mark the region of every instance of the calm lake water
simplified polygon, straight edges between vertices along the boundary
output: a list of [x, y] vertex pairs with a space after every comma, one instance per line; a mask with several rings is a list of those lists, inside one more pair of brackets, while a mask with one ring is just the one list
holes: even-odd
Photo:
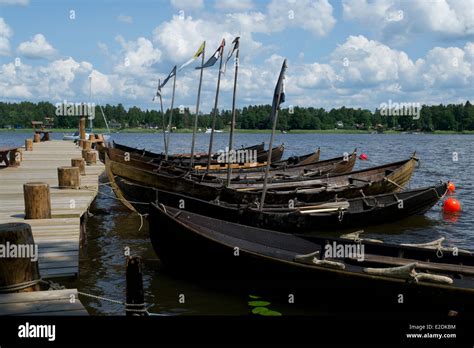
[[[444, 217], [439, 204], [423, 216], [418, 216], [393, 224], [381, 225], [365, 229], [366, 236], [390, 242], [421, 243], [444, 237], [447, 244], [474, 251], [474, 202], [473, 193], [474, 135], [374, 134], [332, 135], [326, 134], [276, 134], [276, 144], [285, 143], [285, 156], [307, 153], [321, 146], [321, 159], [336, 157], [357, 148], [359, 153], [366, 153], [369, 159], [357, 162], [355, 169], [359, 169], [405, 159], [415, 151], [420, 160], [420, 166], [416, 171], [410, 184], [411, 188], [431, 185], [443, 180], [451, 180], [457, 185], [456, 197], [462, 202], [463, 212], [456, 221]], [[123, 300], [125, 289], [124, 247], [129, 247], [133, 255], [141, 256], [144, 261], [144, 285], [147, 303], [152, 304], [151, 312], [175, 315], [237, 315], [250, 313], [247, 297], [228, 292], [212, 290], [206, 286], [167, 275], [153, 251], [148, 236], [148, 227], [145, 221], [140, 231], [141, 218], [125, 209], [107, 186], [102, 185], [100, 194], [91, 208], [92, 215], [87, 224], [88, 242], [81, 259], [79, 281], [69, 284], [87, 293]], [[111, 137], [117, 142], [160, 152], [163, 148], [163, 137], [161, 133], [151, 134], [120, 134]], [[116, 314], [121, 315], [125, 312], [120, 305], [82, 297], [81, 299], [91, 313], [101, 315]], [[190, 152], [191, 134], [171, 134], [171, 152]], [[237, 134], [234, 142], [237, 146], [250, 145], [269, 140], [269, 134]], [[29, 134], [9, 133], [0, 133], [0, 146], [22, 144]], [[269, 307], [284, 314], [314, 314], [304, 308], [275, 302]], [[228, 133], [215, 134], [214, 150], [224, 149], [228, 140]], [[197, 151], [206, 152], [209, 139], [208, 134], [199, 134], [197, 138]], [[185, 294], [186, 304], [180, 304], [178, 300], [180, 294]], [[458, 161], [453, 161], [453, 153], [457, 153]], [[53, 138], [60, 138], [62, 134], [56, 134]]]

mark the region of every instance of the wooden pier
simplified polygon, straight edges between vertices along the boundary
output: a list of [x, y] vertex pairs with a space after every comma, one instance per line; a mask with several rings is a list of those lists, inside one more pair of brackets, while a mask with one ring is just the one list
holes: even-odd
[[[12, 166], [0, 170], [0, 224], [12, 222], [22, 222], [31, 225], [34, 240], [39, 250], [39, 268], [42, 279], [47, 279], [61, 277], [77, 277], [79, 272], [79, 258], [81, 231], [86, 220], [89, 207], [97, 195], [99, 183], [99, 177], [106, 168], [99, 162], [85, 166], [85, 175], [80, 175], [80, 185], [78, 189], [58, 188], [58, 167], [71, 166], [71, 160], [82, 157], [81, 149], [72, 142], [64, 141], [46, 141], [34, 143], [33, 151], [23, 151], [20, 166]], [[51, 219], [25, 219], [25, 205], [23, 189], [23, 185], [32, 182], [40, 182], [49, 184], [51, 199]], [[45, 308], [40, 305], [37, 306], [31, 303], [41, 301], [41, 297], [45, 297], [50, 304], [56, 303], [68, 303], [61, 296], [51, 301], [52, 291], [40, 291], [15, 294], [0, 294], [0, 314], [14, 314], [14, 307], [20, 310], [15, 314], [24, 314], [25, 308]], [[65, 310], [80, 311], [78, 304], [82, 307], [76, 295], [76, 302]], [[14, 300], [18, 305], [12, 306], [8, 299]], [[56, 295], [60, 295], [57, 291], [53, 291]], [[77, 291], [70, 289], [65, 292]], [[56, 310], [50, 310], [58, 315]]]

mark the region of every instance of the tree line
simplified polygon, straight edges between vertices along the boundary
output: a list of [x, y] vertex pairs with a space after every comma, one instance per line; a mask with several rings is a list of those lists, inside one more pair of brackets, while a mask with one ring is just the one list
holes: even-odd
[[[433, 131], [437, 130], [456, 131], [460, 132], [474, 129], [474, 106], [468, 101], [464, 104], [457, 104], [422, 106], [418, 117], [412, 116], [387, 116], [378, 109], [373, 112], [367, 109], [342, 107], [337, 109], [326, 110], [322, 108], [306, 107], [282, 108], [279, 113], [277, 129], [284, 130], [302, 129], [307, 130], [324, 130], [337, 128], [346, 129], [383, 129]], [[0, 128], [12, 127], [19, 128], [30, 128], [32, 120], [41, 121], [46, 117], [54, 117], [54, 128], [77, 128], [78, 117], [70, 116], [55, 116], [56, 106], [49, 102], [42, 102], [34, 103], [30, 102], [10, 103], [0, 102]], [[163, 118], [161, 112], [154, 110], [144, 110], [138, 107], [131, 107], [127, 110], [122, 104], [114, 105], [106, 104], [102, 109], [111, 128], [134, 128], [139, 127], [148, 128], [163, 127]], [[272, 125], [270, 119], [271, 105], [256, 105], [241, 108], [236, 111], [237, 120], [235, 125], [240, 129], [270, 129]], [[193, 122], [193, 115], [188, 108], [181, 109], [177, 108], [173, 110], [172, 127], [179, 129], [192, 128]], [[218, 116], [216, 120], [216, 129], [226, 128], [230, 124], [232, 115], [230, 110], [218, 110]], [[212, 118], [212, 113], [198, 115], [198, 127], [202, 129], [211, 128]], [[96, 105], [95, 112], [94, 127], [106, 127], [100, 107]], [[171, 111], [167, 110], [164, 115], [166, 125]]]

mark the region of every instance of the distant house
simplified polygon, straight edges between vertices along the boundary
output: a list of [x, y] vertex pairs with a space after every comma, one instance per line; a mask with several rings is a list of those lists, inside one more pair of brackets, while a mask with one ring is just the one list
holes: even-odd
[[121, 128], [121, 124], [118, 122], [114, 120], [111, 120], [108, 125], [109, 125], [110, 128]]
[[12, 129], [13, 128], [12, 125], [4, 125], [4, 127], [2, 128], [7, 129]]
[[344, 126], [343, 122], [342, 121], [338, 121], [336, 124], [337, 128], [343, 128]]

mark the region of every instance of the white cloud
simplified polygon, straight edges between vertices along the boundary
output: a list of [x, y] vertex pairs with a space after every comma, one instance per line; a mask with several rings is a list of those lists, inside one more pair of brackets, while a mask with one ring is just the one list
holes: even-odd
[[178, 16], [173, 16], [172, 20], [163, 23], [155, 29], [153, 33], [154, 37], [154, 41], [158, 43], [163, 49], [167, 59], [174, 62], [186, 61], [195, 53], [202, 41], [206, 40], [208, 56], [218, 45], [224, 36], [229, 44], [233, 38], [233, 35], [226, 31], [225, 25], [199, 19], [195, 20], [190, 17], [182, 19]]
[[268, 6], [268, 23], [270, 31], [280, 31], [288, 27], [300, 27], [312, 33], [317, 36], [325, 36], [332, 30], [337, 20], [333, 16], [333, 9], [330, 3], [326, 0], [300, 0], [296, 1], [292, 0], [273, 0]]
[[44, 58], [48, 59], [51, 58], [57, 54], [56, 50], [46, 39], [43, 34], [36, 34], [31, 41], [23, 42], [19, 45], [17, 49], [18, 53], [26, 57], [31, 58], [37, 59]]
[[[250, 55], [262, 53], [262, 49], [269, 49], [253, 39], [253, 33], [264, 33], [268, 34], [281, 31], [289, 27], [298, 27], [308, 31], [317, 36], [326, 36], [332, 29], [336, 21], [333, 15], [333, 9], [327, 0], [273, 0], [267, 7], [266, 12], [254, 11], [248, 11], [240, 12], [241, 8], [234, 7], [229, 9], [237, 11], [224, 14], [218, 13], [207, 16], [206, 20], [189, 17], [175, 16], [170, 20], [162, 23], [153, 32], [154, 42], [158, 43], [163, 49], [166, 59], [175, 62], [187, 59], [193, 54], [196, 48], [204, 39], [208, 44], [220, 42], [221, 37], [231, 40], [236, 36], [241, 36], [242, 49], [247, 52], [247, 60]], [[251, 2], [219, 2], [215, 4], [223, 7], [229, 5], [229, 3], [242, 5], [250, 6]]]
[[185, 10], [199, 9], [204, 7], [204, 0], [171, 0], [171, 5], [175, 8], [180, 10], [187, 11]]
[[444, 36], [464, 37], [474, 34], [474, 3], [470, 0], [433, 0], [429, 1], [423, 0], [404, 1], [388, 0], [382, 0], [371, 2], [367, 0], [343, 0], [343, 14], [345, 19], [357, 21], [386, 37], [390, 38], [395, 41], [406, 40], [407, 34], [414, 34], [426, 32], [432, 32]]
[[126, 23], [128, 24], [132, 24], [133, 22], [133, 17], [131, 16], [129, 16], [121, 14], [118, 17], [117, 15], [117, 20], [120, 22]]
[[12, 30], [1, 16], [0, 18], [0, 56], [5, 55], [9, 55], [10, 53], [10, 43], [9, 39], [13, 36], [13, 32]]
[[153, 46], [153, 43], [149, 40], [143, 37], [139, 37], [136, 41], [125, 41], [123, 37], [117, 35], [116, 40], [122, 47], [122, 59], [115, 65], [115, 71], [122, 74], [141, 75], [149, 73], [150, 68], [161, 60], [161, 51]]
[[92, 79], [90, 87], [89, 85], [89, 81], [84, 81], [82, 90], [83, 94], [89, 93], [89, 88], [91, 87], [92, 94], [94, 97], [101, 96], [113, 96], [114, 90], [111, 80], [115, 78], [104, 74], [94, 69], [89, 75]]
[[253, 9], [255, 5], [254, 4], [252, 0], [216, 0], [215, 3], [214, 7], [221, 10], [238, 10], [236, 11], [248, 10]]
[[14, 63], [3, 64], [0, 69], [0, 85], [9, 86], [8, 88], [2, 88], [0, 92], [0, 96], [11, 98], [34, 98], [37, 100], [47, 100], [58, 101], [67, 98], [72, 98], [77, 97], [78, 80], [86, 78], [92, 67], [91, 63], [85, 62], [78, 62], [70, 58], [60, 59], [50, 62], [46, 65], [35, 67], [23, 63], [16, 67]]

